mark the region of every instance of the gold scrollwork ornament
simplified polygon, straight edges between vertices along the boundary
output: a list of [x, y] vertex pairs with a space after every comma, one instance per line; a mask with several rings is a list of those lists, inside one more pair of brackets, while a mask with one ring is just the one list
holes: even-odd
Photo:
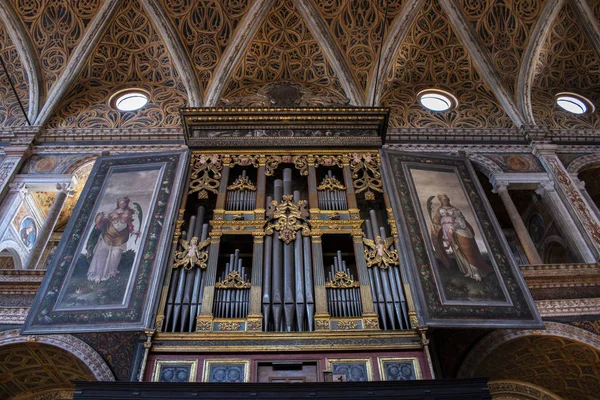
[[204, 250], [210, 243], [210, 238], [200, 243], [198, 237], [193, 237], [189, 242], [185, 240], [181, 239], [180, 242], [185, 251], [177, 251], [175, 252], [173, 268], [175, 269], [181, 267], [189, 270], [196, 266], [200, 267], [202, 269], [207, 269], [208, 251]]
[[241, 276], [237, 271], [231, 271], [225, 279], [221, 282], [215, 282], [215, 288], [222, 289], [247, 289], [251, 287], [251, 282], [245, 282]]
[[316, 189], [322, 191], [325, 190], [331, 191], [336, 190], [346, 190], [346, 188], [339, 180], [334, 177], [326, 177], [323, 181]]
[[355, 288], [360, 286], [359, 282], [353, 280], [343, 271], [337, 271], [333, 279], [325, 284], [326, 288], [344, 289], [347, 288]]
[[221, 171], [223, 167], [221, 157], [218, 155], [194, 154], [192, 160], [193, 169], [192, 170], [189, 194], [198, 192], [198, 199], [208, 199], [208, 191], [218, 195], [221, 176]]
[[265, 230], [265, 235], [271, 235], [278, 230], [280, 239], [287, 244], [296, 239], [296, 231], [301, 230], [302, 236], [310, 236], [311, 232], [306, 219], [309, 216], [307, 203], [304, 199], [295, 204], [293, 201], [293, 195], [283, 195], [281, 204], [274, 200], [267, 211], [267, 215], [273, 219], [267, 223]]
[[256, 187], [251, 180], [247, 177], [241, 177], [237, 179], [236, 179], [231, 185], [227, 187], [227, 190], [232, 190], [245, 191], [243, 190], [252, 191], [256, 191]]
[[365, 248], [364, 253], [366, 259], [366, 263], [368, 268], [375, 266], [385, 269], [392, 265], [398, 265], [399, 256], [397, 250], [391, 248], [395, 239], [391, 237], [384, 240], [381, 236], [377, 236], [374, 240], [363, 238], [363, 243], [370, 248]]
[[380, 164], [378, 155], [367, 153], [363, 154], [353, 153], [350, 162], [350, 166], [352, 173], [353, 182], [356, 194], [364, 192], [365, 200], [371, 201], [375, 200], [375, 192], [383, 193], [383, 184], [379, 170]]

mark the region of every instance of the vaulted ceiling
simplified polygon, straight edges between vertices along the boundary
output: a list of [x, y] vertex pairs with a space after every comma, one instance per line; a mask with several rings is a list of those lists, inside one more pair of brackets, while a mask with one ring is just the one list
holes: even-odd
[[[390, 127], [477, 128], [511, 128], [526, 125], [543, 125], [553, 128], [599, 129], [600, 113], [577, 116], [558, 110], [553, 99], [558, 92], [577, 92], [600, 106], [600, 0], [177, 0], [89, 0], [77, 2], [65, 0], [4, 0], [0, 2], [0, 53], [31, 123], [48, 128], [124, 128], [180, 126], [178, 107], [256, 103], [268, 85], [281, 81], [304, 89], [317, 104], [383, 105], [391, 109]], [[27, 125], [22, 111], [4, 73], [0, 71], [0, 129]], [[419, 106], [416, 93], [427, 87], [446, 90], [458, 98], [458, 106], [450, 112], [434, 113]], [[141, 87], [151, 95], [149, 105], [136, 112], [119, 112], [110, 105], [111, 94], [129, 87]]]

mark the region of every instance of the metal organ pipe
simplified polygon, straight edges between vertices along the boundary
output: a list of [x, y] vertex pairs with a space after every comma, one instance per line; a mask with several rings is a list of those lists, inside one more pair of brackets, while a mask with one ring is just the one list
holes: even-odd
[[[355, 317], [360, 317], [362, 314], [360, 291], [359, 287], [352, 286], [346, 287], [343, 286], [339, 287], [327, 287], [327, 301], [328, 311], [331, 316], [336, 318]], [[346, 263], [342, 258], [341, 251], [337, 251], [337, 255], [333, 258], [333, 265], [330, 266], [327, 272], [329, 283], [334, 281], [337, 273], [344, 273], [351, 281], [355, 282], [354, 277]]]
[[[320, 209], [325, 210], [345, 210], [348, 208], [346, 198], [346, 194], [344, 190], [332, 189], [326, 189], [324, 190], [318, 190], [318, 205]], [[330, 180], [334, 179], [337, 180], [332, 171], [328, 170], [327, 176], [323, 179], [322, 184], [325, 184], [328, 179]]]
[[[254, 210], [255, 206], [255, 199], [256, 195], [254, 191], [244, 188], [238, 189], [232, 189], [227, 191], [226, 204], [225, 203], [226, 210], [233, 211], [243, 211]], [[238, 176], [236, 181], [244, 181], [252, 183], [248, 178], [246, 170], [243, 170], [241, 175]]]
[[229, 260], [226, 264], [224, 269], [221, 274], [219, 282], [222, 283], [232, 276], [232, 272], [237, 273], [242, 282], [247, 284], [247, 287], [237, 287], [229, 286], [216, 288], [215, 300], [213, 304], [213, 314], [215, 318], [230, 318], [237, 319], [246, 318], [249, 308], [249, 298], [250, 286], [248, 283], [248, 277], [242, 260], [239, 255], [239, 249], [235, 249], [234, 253], [230, 254]]

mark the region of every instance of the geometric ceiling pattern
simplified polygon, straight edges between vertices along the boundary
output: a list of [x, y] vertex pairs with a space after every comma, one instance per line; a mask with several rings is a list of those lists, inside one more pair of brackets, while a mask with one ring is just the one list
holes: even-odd
[[579, 400], [590, 399], [590, 395], [594, 393], [600, 393], [600, 352], [585, 344], [564, 338], [548, 336], [527, 336], [509, 341], [500, 346], [482, 361], [477, 372], [477, 376], [486, 376], [493, 380], [513, 380], [527, 382], [541, 387], [565, 399]]
[[[391, 108], [390, 126], [403, 128], [412, 126], [423, 127], [446, 128], [464, 127], [469, 128], [487, 128], [492, 127], [507, 128], [515, 126], [506, 113], [500, 106], [489, 86], [477, 70], [469, 53], [457, 36], [443, 14], [439, 3], [434, 0], [427, 0], [423, 8], [416, 18], [399, 50], [390, 75], [386, 79], [381, 105]], [[418, 92], [428, 88], [443, 89], [453, 94], [458, 100], [458, 106], [449, 112], [440, 113], [428, 110], [420, 105], [417, 98]]]
[[[483, 1], [461, 0], [389, 0], [386, 14], [386, 0], [135, 0], [40, 1], [12, 0], [0, 3], [0, 54], [7, 64], [22, 102], [38, 125], [48, 128], [105, 128], [180, 127], [178, 107], [185, 105], [212, 106], [260, 97], [266, 86], [281, 82], [304, 88], [316, 98], [329, 97], [329, 104], [380, 105], [391, 107], [391, 127], [476, 128], [508, 128], [533, 123], [554, 128], [600, 128], [599, 113], [579, 117], [559, 111], [553, 100], [558, 91], [577, 92], [596, 103], [600, 102], [599, 48], [600, 43], [600, 0], [509, 0]], [[135, 85], [149, 92], [150, 104], [142, 111], [121, 113], [112, 108], [109, 99], [115, 91]], [[430, 113], [417, 104], [417, 93], [426, 87], [447, 90], [457, 98], [460, 105], [449, 113]], [[0, 127], [23, 126], [24, 120], [4, 75], [0, 71]]]
[[16, 396], [20, 398], [30, 398], [37, 394], [62, 389], [74, 389], [73, 380], [95, 380], [94, 376], [83, 362], [68, 352], [57, 347], [36, 343], [22, 343], [20, 344], [3, 346], [0, 352], [0, 393], [9, 398]]

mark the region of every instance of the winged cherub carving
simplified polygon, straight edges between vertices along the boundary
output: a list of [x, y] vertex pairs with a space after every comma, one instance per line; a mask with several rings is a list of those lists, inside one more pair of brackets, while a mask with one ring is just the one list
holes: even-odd
[[386, 270], [391, 265], [397, 265], [399, 259], [397, 250], [390, 248], [394, 241], [392, 237], [384, 239], [380, 236], [378, 236], [373, 240], [363, 237], [363, 243], [370, 248], [364, 250], [365, 257], [367, 263], [367, 267], [377, 266]]
[[188, 270], [193, 268], [195, 265], [205, 270], [207, 266], [208, 255], [208, 251], [201, 251], [210, 243], [210, 239], [207, 239], [200, 243], [198, 237], [193, 236], [189, 243], [185, 240], [181, 239], [180, 242], [185, 251], [175, 251], [175, 260], [173, 268], [183, 267]]

